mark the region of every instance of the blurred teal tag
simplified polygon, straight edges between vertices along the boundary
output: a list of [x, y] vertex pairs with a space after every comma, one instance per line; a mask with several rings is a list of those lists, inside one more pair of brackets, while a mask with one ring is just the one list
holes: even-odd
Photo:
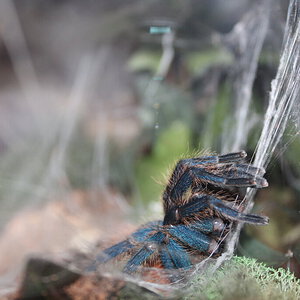
[[154, 76], [152, 79], [156, 81], [162, 81], [164, 79], [163, 76]]
[[171, 32], [171, 28], [169, 27], [165, 27], [151, 26], [149, 32], [151, 34], [160, 34], [169, 33]]

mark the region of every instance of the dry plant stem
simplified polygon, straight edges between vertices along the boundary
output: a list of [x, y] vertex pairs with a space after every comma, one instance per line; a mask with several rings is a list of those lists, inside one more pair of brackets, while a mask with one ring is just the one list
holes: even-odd
[[4, 42], [8, 50], [11, 59], [15, 74], [18, 79], [22, 89], [25, 94], [30, 91], [32, 86], [38, 87], [38, 82], [37, 77], [30, 54], [27, 45], [23, 31], [20, 24], [18, 15], [13, 1], [5, 0], [0, 1], [0, 16], [1, 22], [0, 31], [0, 35]]
[[168, 72], [174, 57], [174, 45], [175, 33], [171, 31], [172, 32], [165, 33], [162, 37], [162, 55], [159, 64], [158, 68], [155, 75], [156, 80], [151, 80], [148, 85], [145, 92], [145, 99], [151, 103], [155, 100], [153, 99], [157, 93], [161, 80], [164, 79]]
[[54, 150], [51, 157], [48, 167], [48, 169], [43, 180], [42, 186], [46, 186], [45, 192], [47, 192], [47, 188], [51, 187], [54, 182], [56, 184], [61, 181], [61, 179], [65, 177], [65, 162], [66, 152], [69, 144], [74, 132], [76, 124], [78, 120], [83, 103], [84, 96], [91, 69], [91, 65], [94, 57], [91, 55], [84, 55], [81, 60], [78, 67], [78, 71], [70, 94], [69, 102], [66, 108], [64, 116], [61, 121], [60, 131], [58, 134], [58, 145]]
[[40, 129], [38, 125], [39, 123], [38, 116], [39, 108], [37, 104], [36, 93], [41, 91], [39, 82], [27, 44], [24, 33], [22, 29], [17, 11], [14, 2], [15, 1], [3, 0], [0, 3], [0, 39], [2, 39], [10, 57], [12, 64], [13, 70], [20, 86], [21, 91], [24, 96], [24, 101], [32, 113], [32, 121], [36, 123], [36, 128]]

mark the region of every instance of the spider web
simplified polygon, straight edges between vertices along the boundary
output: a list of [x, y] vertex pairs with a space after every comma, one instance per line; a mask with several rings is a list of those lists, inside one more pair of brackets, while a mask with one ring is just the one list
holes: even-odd
[[[289, 122], [292, 121], [298, 131], [300, 126], [299, 109], [300, 69], [299, 54], [300, 0], [291, 0], [286, 25], [280, 62], [276, 77], [272, 83], [272, 88], [269, 99], [269, 104], [265, 115], [265, 119], [260, 139], [256, 147], [255, 166], [267, 168], [271, 160], [273, 154], [276, 150]], [[255, 76], [259, 55], [267, 32], [271, 1], [268, 0], [257, 6], [239, 22], [231, 34], [224, 36], [223, 42], [228, 48], [233, 47], [232, 52], [236, 54], [236, 74], [234, 74], [234, 92], [235, 114], [238, 119], [236, 130], [228, 133], [228, 143], [223, 145], [223, 152], [244, 148], [247, 134], [253, 125], [253, 116], [250, 115], [249, 110], [253, 81]], [[78, 69], [78, 73], [74, 85], [74, 95], [70, 96], [75, 100], [69, 105], [72, 110], [71, 116], [76, 118], [82, 104], [82, 95], [85, 91], [90, 67], [94, 58], [87, 55], [82, 61]], [[207, 259], [196, 265], [192, 275], [204, 272], [209, 264], [216, 270], [225, 260], [232, 258], [242, 225], [238, 225], [226, 237], [226, 252], [217, 259]], [[46, 182], [52, 182], [52, 178], [62, 171], [66, 144], [73, 129], [76, 119], [70, 119], [65, 122], [70, 126], [62, 126], [64, 129], [60, 141], [65, 141], [58, 146], [60, 151], [57, 156], [57, 160], [51, 161], [51, 172], [47, 172]], [[161, 293], [172, 291], [186, 285], [186, 281], [176, 280], [182, 271], [161, 271], [167, 277], [175, 278], [173, 285], [146, 282], [141, 278], [135, 278], [128, 276], [124, 279]], [[164, 77], [170, 65], [174, 54], [172, 50], [174, 38], [173, 34], [167, 33], [164, 38], [163, 44], [164, 52], [156, 77]], [[27, 79], [34, 83], [37, 77], [32, 70], [32, 66], [29, 65], [15, 73], [26, 74], [19, 77], [25, 91], [29, 91]], [[161, 81], [155, 81], [148, 87], [146, 98], [152, 98]], [[247, 195], [248, 210], [252, 208], [255, 190], [248, 190]], [[98, 143], [105, 144], [106, 136]], [[35, 104], [31, 108], [36, 110]], [[229, 141], [235, 141], [234, 145]], [[124, 274], [119, 276], [124, 278]], [[102, 153], [101, 157], [106, 156]], [[23, 52], [27, 52], [26, 48]]]
[[[263, 128], [257, 145], [255, 151], [255, 156], [253, 165], [259, 167], [267, 168], [277, 147], [283, 136], [287, 127], [289, 119], [292, 121], [298, 131], [294, 134], [293, 139], [299, 134], [299, 115], [295, 111], [299, 112], [300, 86], [300, 46], [299, 42], [300, 38], [300, 0], [291, 0], [289, 6], [282, 48], [278, 70], [275, 78], [272, 82], [268, 105], [265, 115]], [[215, 270], [226, 260], [231, 258], [236, 247], [242, 226], [242, 224], [238, 224], [236, 228], [232, 230], [227, 239], [226, 248], [227, 249], [221, 257], [217, 259], [214, 265]], [[246, 211], [250, 211], [253, 206], [253, 198], [256, 192], [254, 189], [248, 189], [245, 197], [247, 205]]]

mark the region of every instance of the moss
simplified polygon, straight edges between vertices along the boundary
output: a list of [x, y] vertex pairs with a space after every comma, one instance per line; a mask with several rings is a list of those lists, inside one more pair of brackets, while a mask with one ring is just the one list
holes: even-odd
[[242, 299], [300, 299], [300, 280], [295, 277], [290, 271], [281, 268], [275, 269], [267, 266], [263, 263], [259, 263], [255, 259], [243, 257], [234, 257], [233, 259], [224, 264], [225, 265], [212, 275], [205, 278], [203, 276], [199, 276], [194, 279], [191, 289], [185, 299], [207, 299], [211, 300]]

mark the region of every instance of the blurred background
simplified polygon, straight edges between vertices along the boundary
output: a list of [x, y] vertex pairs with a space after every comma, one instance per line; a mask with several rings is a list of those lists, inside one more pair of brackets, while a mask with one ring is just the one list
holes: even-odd
[[[2, 0], [0, 4], [0, 258], [0, 287], [4, 288], [12, 284], [29, 256], [35, 255], [52, 257], [58, 261], [68, 259], [74, 252], [89, 253], [93, 247], [104, 247], [123, 238], [145, 221], [162, 218], [161, 193], [171, 168], [179, 158], [205, 151], [223, 153], [245, 149], [250, 160], [259, 139], [266, 109], [272, 80], [276, 76], [286, 19], [288, 1], [212, 0], [159, 1], [155, 0], [48, 1], [32, 0], [16, 1]], [[288, 128], [272, 158], [266, 174], [270, 186], [256, 194], [254, 212], [270, 216], [270, 224], [264, 227], [244, 226], [237, 254], [256, 258], [272, 266], [289, 268], [300, 278], [300, 164], [299, 113], [290, 116]]]

